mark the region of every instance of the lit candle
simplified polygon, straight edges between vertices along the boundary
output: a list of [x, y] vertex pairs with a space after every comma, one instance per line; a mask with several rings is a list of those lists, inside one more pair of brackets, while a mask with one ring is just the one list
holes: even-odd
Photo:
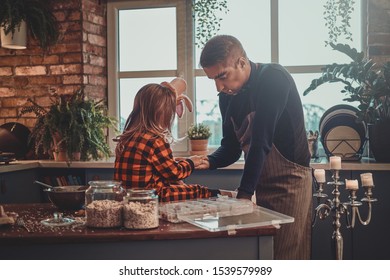
[[353, 190], [358, 190], [359, 186], [358, 184], [358, 180], [351, 180], [345, 179], [346, 187], [346, 189]]
[[359, 176], [361, 177], [362, 186], [374, 186], [372, 173], [363, 173]]
[[330, 162], [330, 169], [333, 170], [340, 170], [341, 168], [341, 157], [337, 156], [332, 156], [329, 158]]
[[324, 183], [325, 181], [325, 170], [323, 169], [315, 169], [314, 171], [314, 175], [317, 182], [320, 183]]

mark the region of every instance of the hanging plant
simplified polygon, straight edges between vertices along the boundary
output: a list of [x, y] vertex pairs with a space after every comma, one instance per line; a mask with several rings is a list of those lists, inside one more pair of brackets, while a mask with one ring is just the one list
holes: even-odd
[[350, 24], [351, 14], [353, 13], [355, 1], [353, 0], [327, 0], [324, 6], [325, 9], [324, 13], [325, 25], [328, 29], [328, 41], [325, 41], [326, 46], [331, 43], [337, 43], [339, 38], [343, 36], [347, 40], [352, 41], [352, 34], [350, 30]]
[[37, 39], [41, 47], [45, 49], [57, 42], [59, 37], [59, 33], [57, 21], [51, 9], [53, 1], [49, 0], [1, 0], [0, 9], [0, 28], [3, 28], [5, 35], [10, 33], [13, 34], [20, 28], [22, 20], [26, 22], [28, 31], [29, 31], [32, 38]]
[[201, 48], [205, 45], [204, 44], [220, 30], [220, 25], [222, 18], [218, 15], [223, 13], [226, 14], [228, 13], [227, 0], [194, 0], [192, 6], [193, 12], [193, 16], [195, 20], [195, 45]]

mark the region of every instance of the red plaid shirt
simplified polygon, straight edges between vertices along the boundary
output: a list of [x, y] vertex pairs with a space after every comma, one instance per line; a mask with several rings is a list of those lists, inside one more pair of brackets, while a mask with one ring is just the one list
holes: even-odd
[[117, 157], [115, 161], [115, 168], [114, 179], [120, 181], [125, 188], [145, 188], [147, 189], [154, 188], [159, 196], [160, 201], [173, 201], [198, 198], [205, 198], [210, 197], [210, 193], [206, 187], [198, 185], [188, 185], [181, 181], [192, 173], [194, 166], [192, 161], [188, 159], [187, 160], [175, 161], [170, 146], [162, 137], [149, 133], [137, 133], [125, 146], [121, 156]]

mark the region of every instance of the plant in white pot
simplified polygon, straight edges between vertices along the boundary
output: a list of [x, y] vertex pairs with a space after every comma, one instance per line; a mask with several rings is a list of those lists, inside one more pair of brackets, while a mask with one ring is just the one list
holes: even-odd
[[[53, 1], [47, 0], [1, 0], [0, 9], [0, 25], [2, 46], [8, 48], [21, 49], [25, 48], [26, 42], [26, 35], [28, 34], [33, 38], [37, 40], [42, 48], [46, 48], [51, 45], [57, 42], [59, 35], [58, 27], [56, 19], [51, 9]], [[14, 42], [14, 40], [19, 38], [19, 42]], [[19, 36], [25, 37], [20, 40]], [[22, 35], [18, 33], [22, 31]]]
[[198, 124], [192, 124], [187, 131], [187, 135], [190, 141], [190, 154], [193, 155], [206, 155], [208, 152], [208, 140], [212, 134], [210, 128], [206, 125], [202, 123]]
[[324, 67], [321, 77], [312, 80], [311, 85], [304, 91], [303, 95], [306, 95], [313, 91], [322, 84], [338, 82], [343, 83], [344, 87], [341, 93], [346, 95], [345, 101], [354, 102], [359, 102], [358, 109], [358, 117], [360, 121], [364, 121], [369, 126], [369, 138], [370, 148], [375, 158], [379, 162], [390, 162], [390, 149], [388, 149], [388, 143], [390, 143], [390, 61], [384, 63], [382, 67], [377, 67], [373, 61], [365, 57], [363, 52], [359, 52], [355, 49], [346, 44], [336, 44], [330, 43], [332, 48], [349, 56], [353, 61], [348, 64], [342, 64], [334, 63]]

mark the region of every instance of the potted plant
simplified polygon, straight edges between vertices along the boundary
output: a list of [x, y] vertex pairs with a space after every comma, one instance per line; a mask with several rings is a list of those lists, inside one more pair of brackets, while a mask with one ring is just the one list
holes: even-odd
[[202, 123], [198, 124], [192, 124], [187, 131], [187, 135], [190, 141], [190, 154], [193, 155], [203, 155], [207, 154], [208, 139], [209, 139], [212, 133], [211, 134], [210, 128], [206, 125]]
[[[369, 126], [369, 139], [370, 147], [376, 160], [384, 162], [390, 162], [390, 151], [387, 146], [390, 141], [390, 62], [385, 63], [382, 68], [377, 68], [375, 64], [372, 60], [365, 57], [363, 52], [359, 52], [355, 49], [346, 44], [336, 44], [330, 43], [332, 48], [349, 56], [353, 61], [348, 64], [340, 64], [334, 63], [324, 67], [321, 77], [313, 80], [310, 85], [303, 93], [304, 96], [315, 90], [319, 86], [326, 83], [340, 82], [344, 84], [344, 88], [340, 91], [348, 96], [344, 100], [351, 102], [359, 101], [358, 110], [358, 117], [360, 121], [364, 121]], [[381, 143], [386, 145], [383, 147], [377, 146]]]
[[106, 115], [106, 108], [102, 100], [96, 101], [87, 99], [82, 88], [73, 94], [61, 95], [54, 93], [49, 108], [42, 107], [31, 99], [27, 101], [32, 104], [22, 108], [20, 115], [28, 113], [33, 113], [37, 116], [37, 121], [30, 134], [30, 141], [33, 141], [34, 150], [37, 155], [44, 153], [53, 155], [55, 159], [69, 162], [78, 159], [78, 153], [81, 160], [98, 159], [110, 156], [110, 149], [106, 139], [106, 129], [110, 127], [116, 128], [116, 120]]
[[22, 31], [25, 23], [26, 27], [25, 30], [28, 31], [32, 38], [37, 39], [41, 47], [45, 48], [57, 42], [59, 35], [59, 33], [56, 19], [51, 10], [51, 0], [2, 0], [0, 7], [0, 27], [2, 31], [2, 44], [7, 40], [6, 36], [15, 37], [17, 32]]

